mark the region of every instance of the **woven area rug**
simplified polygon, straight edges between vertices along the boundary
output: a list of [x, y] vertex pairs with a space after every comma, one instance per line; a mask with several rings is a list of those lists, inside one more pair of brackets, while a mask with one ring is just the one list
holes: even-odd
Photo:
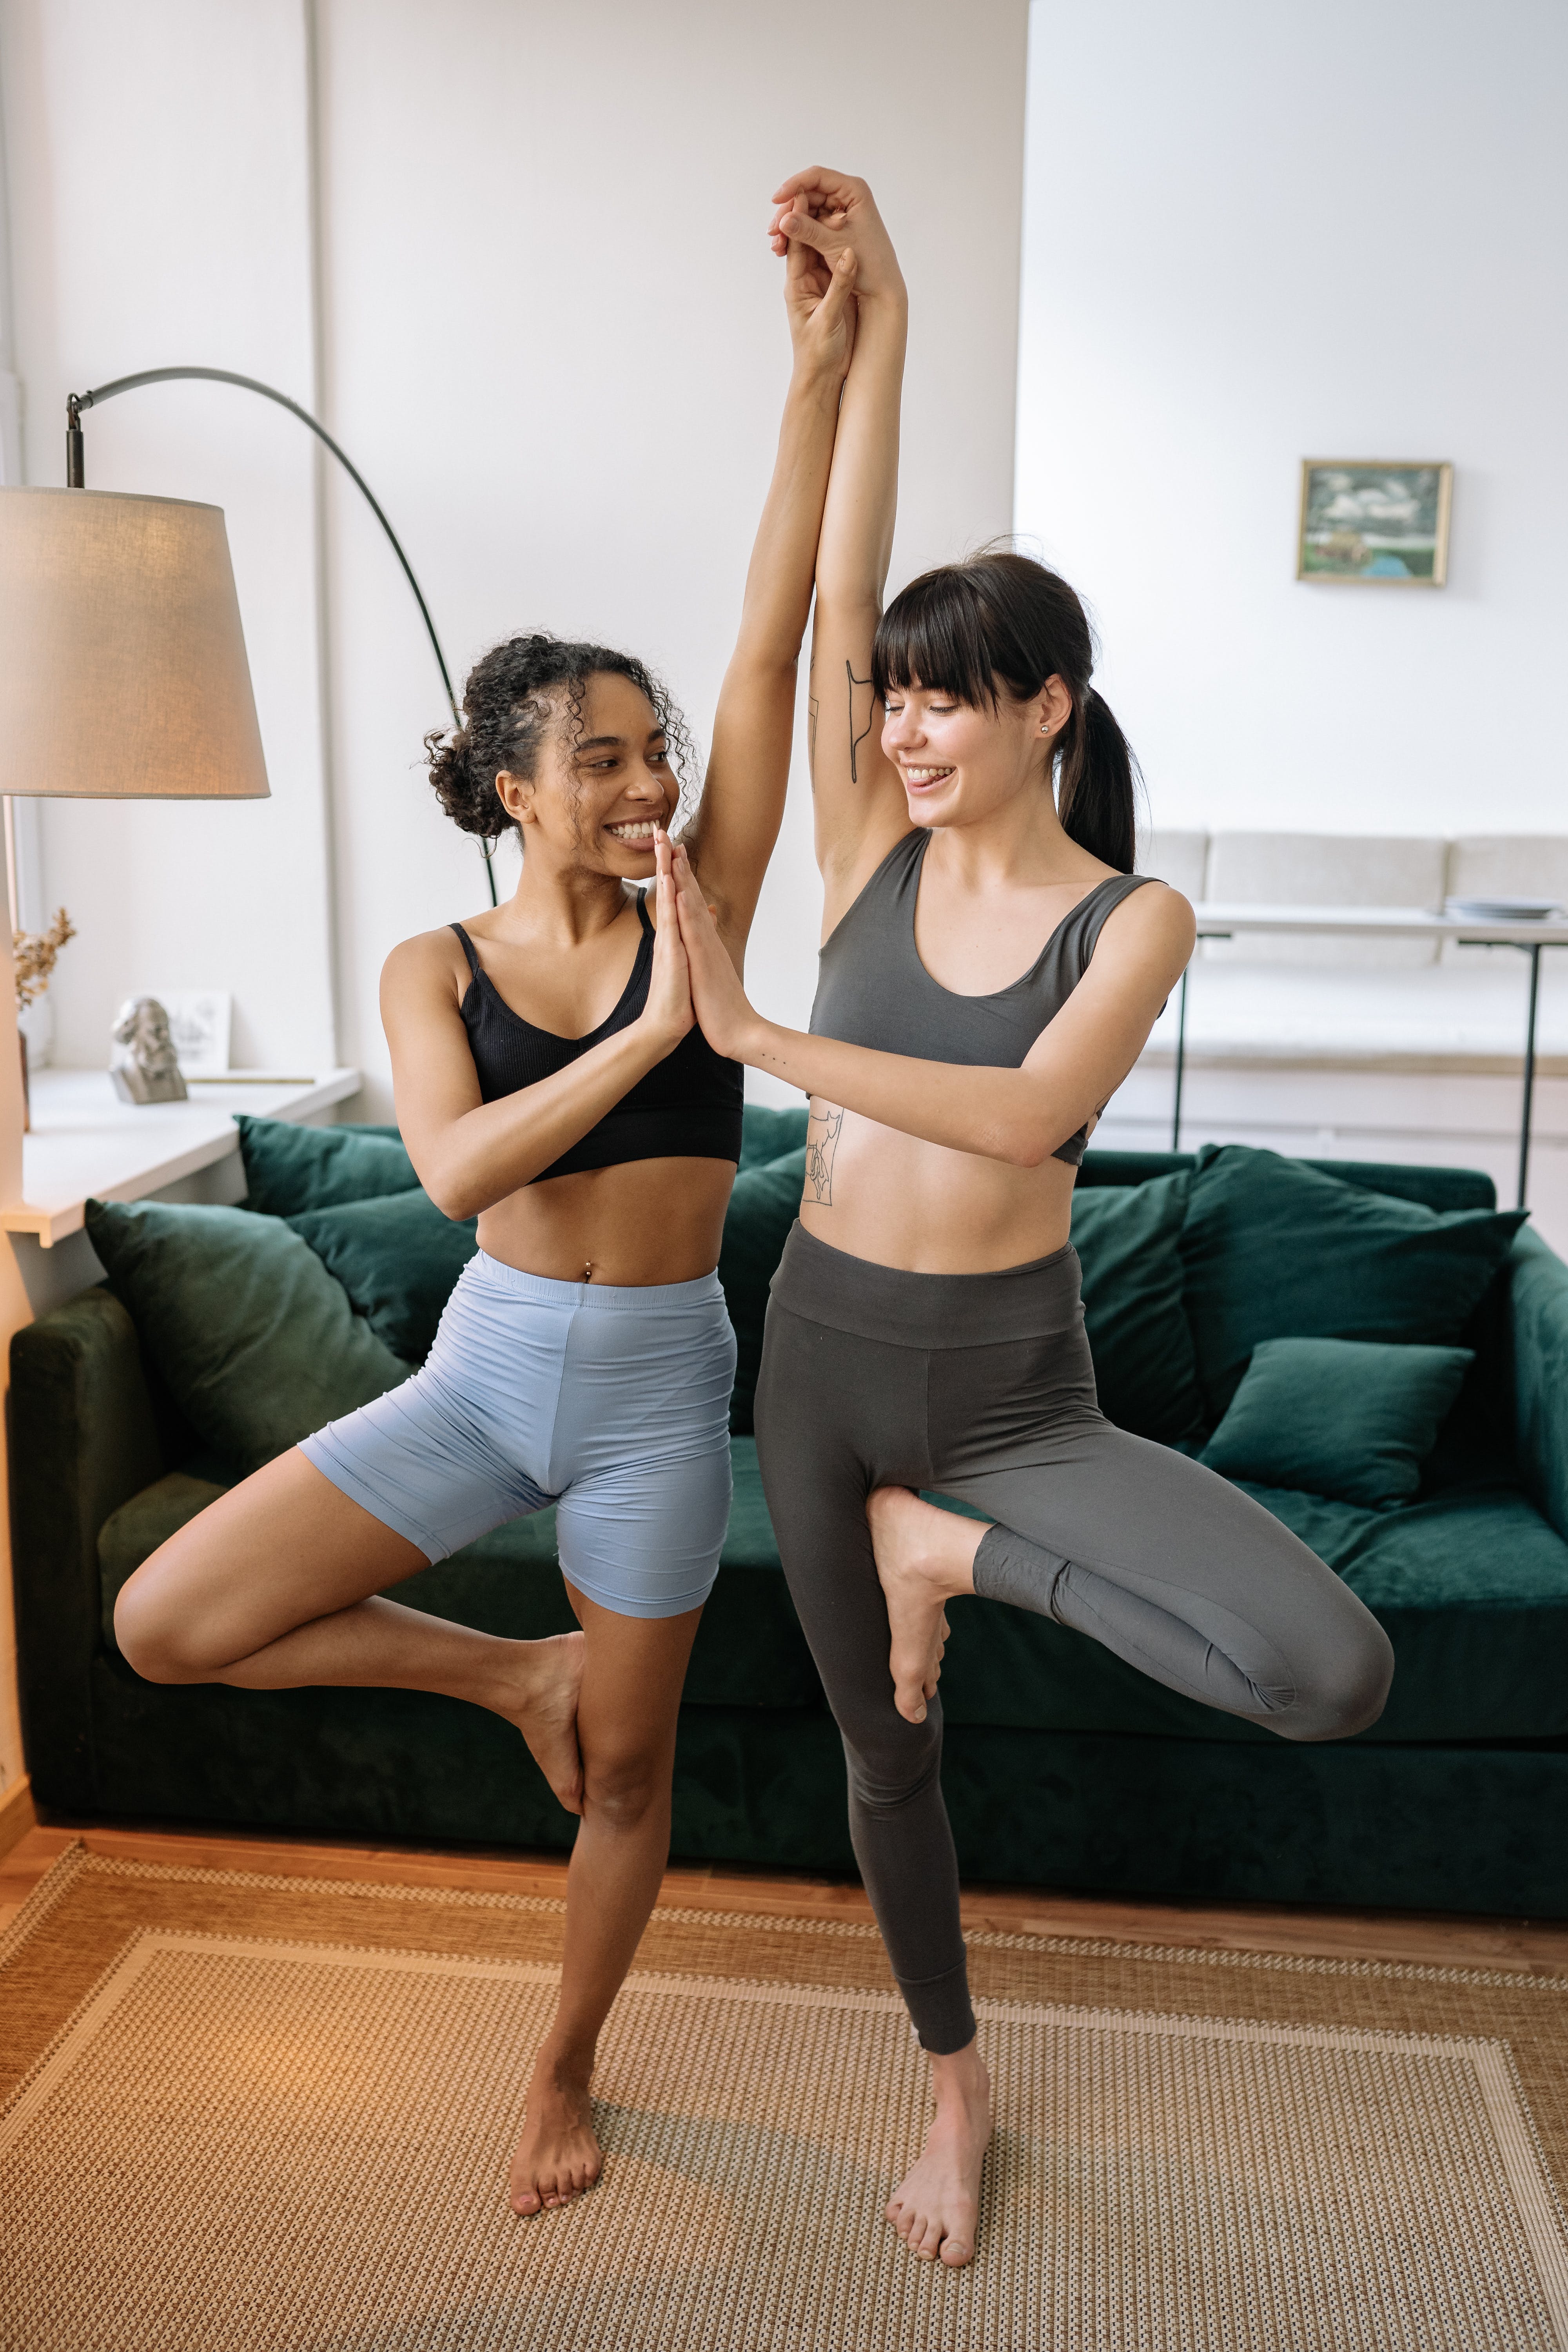
[[562, 1906], [546, 1900], [121, 1864], [72, 1849], [0, 1944], [0, 2345], [33, 2352], [1470, 2352], [1568, 2347], [1568, 2242], [1558, 2189], [1568, 2148], [1568, 1979], [1532, 1973], [1320, 1961], [1011, 1936], [976, 1937], [971, 1955], [999, 2109], [975, 2265], [956, 2274], [911, 2261], [879, 2217], [924, 2126], [924, 2073], [873, 1932], [853, 1925], [667, 1910], [657, 1914], [605, 2038], [596, 2088], [607, 2162], [601, 2186], [573, 2208], [522, 2223], [507, 2212], [503, 2183], [530, 2054], [552, 2005]]

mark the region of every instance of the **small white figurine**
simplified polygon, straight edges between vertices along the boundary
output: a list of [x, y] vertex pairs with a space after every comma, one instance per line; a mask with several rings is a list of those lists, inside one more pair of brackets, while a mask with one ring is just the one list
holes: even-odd
[[167, 1013], [156, 998], [143, 996], [125, 1001], [119, 1013], [111, 1033], [113, 1043], [110, 1069], [116, 1092], [122, 1100], [141, 1105], [187, 1099], [187, 1090], [172, 1042]]

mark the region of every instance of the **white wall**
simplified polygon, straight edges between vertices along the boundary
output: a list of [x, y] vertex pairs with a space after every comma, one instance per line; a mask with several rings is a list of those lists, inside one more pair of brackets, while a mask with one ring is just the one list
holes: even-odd
[[[660, 666], [704, 738], [730, 644], [787, 371], [787, 338], [764, 230], [770, 190], [791, 166], [823, 159], [864, 170], [898, 232], [916, 299], [899, 576], [1006, 527], [1010, 520], [1026, 0], [977, 0], [956, 46], [942, 0], [857, 0], [836, 14], [831, 43], [731, 0], [589, 0], [567, 12], [535, 0], [0, 0], [0, 40], [28, 479], [60, 480], [63, 395], [116, 373], [182, 361], [237, 368], [319, 404], [405, 537], [458, 675], [497, 635], [533, 624], [624, 643]], [[485, 895], [477, 849], [439, 816], [418, 763], [421, 735], [447, 714], [411, 598], [372, 517], [333, 467], [326, 479], [331, 791], [323, 781], [311, 445], [296, 423], [243, 393], [202, 385], [130, 394], [86, 418], [89, 483], [212, 499], [226, 509], [274, 800], [231, 809], [51, 803], [44, 814], [41, 898], [66, 903], [79, 929], [51, 988], [58, 1062], [99, 1063], [115, 1004], [132, 987], [229, 985], [237, 997], [236, 1060], [308, 1069], [339, 1055], [371, 1074], [359, 1116], [384, 1115], [390, 1097], [374, 993], [381, 961], [398, 938], [474, 910]], [[818, 908], [804, 807], [796, 806], [760, 915], [752, 972], [769, 1009], [805, 1017]], [[929, 173], [931, 138], [965, 159], [962, 204]], [[310, 142], [311, 41], [320, 60], [320, 145]], [[341, 998], [334, 1034], [330, 979], [335, 929]], [[321, 352], [312, 341], [313, 274], [320, 268]]]
[[[789, 26], [753, 0], [581, 0], [571, 9], [516, 0], [0, 0], [0, 100], [14, 288], [15, 358], [0, 357], [22, 379], [26, 479], [60, 482], [65, 394], [148, 366], [207, 363], [261, 377], [316, 408], [361, 466], [408, 545], [458, 673], [493, 638], [529, 624], [621, 642], [660, 666], [704, 737], [729, 650], [787, 373], [788, 342], [764, 232], [771, 188], [794, 166], [829, 161], [870, 177], [897, 235], [916, 301], [896, 579], [1007, 527], [1011, 510], [1026, 0], [969, 0], [959, 41], [944, 0], [844, 0], [829, 26]], [[86, 417], [90, 485], [211, 500], [226, 508], [273, 798], [231, 808], [43, 802], [28, 921], [63, 899], [79, 928], [50, 987], [57, 1062], [101, 1066], [114, 1006], [132, 988], [226, 986], [236, 994], [236, 1059], [309, 1071], [340, 1055], [370, 1074], [354, 1115], [384, 1116], [390, 1100], [374, 990], [389, 946], [484, 903], [478, 849], [441, 820], [417, 763], [422, 733], [447, 714], [413, 604], [374, 521], [293, 419], [231, 388], [178, 385], [130, 394]], [[804, 1022], [812, 989], [820, 898], [798, 790], [753, 933], [752, 983], [766, 1008]], [[0, 1596], [0, 1790], [21, 1763], [4, 1600]], [[0, 1337], [27, 1312], [16, 1244], [0, 1260]]]
[[[533, 625], [628, 646], [660, 667], [704, 739], [732, 637], [750, 543], [771, 464], [788, 353], [775, 265], [763, 240], [770, 191], [792, 166], [828, 160], [868, 175], [899, 238], [916, 299], [898, 578], [1009, 524], [1025, 31], [1024, 0], [978, 0], [955, 44], [944, 0], [853, 0], [824, 28], [785, 29], [775, 12], [727, 0], [595, 0], [569, 10], [491, 0], [325, 0], [321, 16], [327, 397], [336, 429], [395, 509], [459, 673], [495, 636]], [[421, 732], [444, 718], [437, 678], [416, 641], [404, 589], [350, 493], [331, 488], [334, 765], [339, 782], [345, 1055], [379, 1075], [385, 1067], [373, 992], [381, 959], [395, 940], [481, 903], [475, 851], [440, 817], [416, 761]], [[819, 898], [799, 793], [753, 935], [752, 983], [768, 1008], [804, 1023], [813, 982]], [[929, 170], [934, 140], [963, 162], [962, 201]]]
[[[1104, 636], [1103, 686], [1143, 759], [1156, 823], [1414, 832], [1568, 829], [1559, 682], [1568, 608], [1568, 469], [1563, 455], [1568, 357], [1561, 236], [1568, 206], [1568, 11], [1551, 0], [1036, 0], [1031, 10], [1016, 518], [1093, 603]], [[1456, 467], [1450, 583], [1441, 591], [1299, 583], [1293, 578], [1299, 460], [1307, 457], [1450, 457]]]
[[[185, 362], [222, 366], [265, 378], [308, 403], [314, 383], [304, 19], [291, 0], [147, 0], [129, 10], [104, 0], [6, 0], [0, 20], [18, 373], [22, 380], [27, 479], [61, 483], [65, 394], [142, 368]], [[44, 814], [42, 896], [67, 906], [79, 929], [50, 987], [57, 1062], [101, 1066], [115, 1005], [137, 988], [230, 987], [237, 999], [236, 1061], [309, 1069], [331, 1062], [332, 1039], [314, 580], [313, 463], [310, 436], [269, 404], [233, 389], [174, 384], [127, 394], [86, 418], [87, 479], [91, 486], [208, 500], [225, 507], [274, 798], [228, 806], [53, 803]]]

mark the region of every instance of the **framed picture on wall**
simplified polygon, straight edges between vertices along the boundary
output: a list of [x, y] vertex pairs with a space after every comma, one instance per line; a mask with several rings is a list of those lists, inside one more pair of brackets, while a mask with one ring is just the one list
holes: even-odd
[[1300, 580], [1349, 582], [1379, 585], [1445, 585], [1453, 469], [1449, 462], [1307, 460], [1302, 462], [1296, 577]]

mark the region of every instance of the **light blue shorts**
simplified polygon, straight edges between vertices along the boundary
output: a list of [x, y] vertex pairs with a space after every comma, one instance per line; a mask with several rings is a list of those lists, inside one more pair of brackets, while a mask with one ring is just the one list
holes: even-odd
[[427, 1364], [403, 1385], [303, 1441], [300, 1451], [335, 1486], [437, 1561], [503, 1522], [556, 1504], [559, 1561], [570, 1583], [603, 1607], [627, 1616], [661, 1619], [700, 1607], [715, 1580], [731, 1496], [728, 1411], [737, 1350], [717, 1273], [681, 1284], [642, 1288], [566, 1283], [523, 1272], [479, 1252], [450, 1294]]

